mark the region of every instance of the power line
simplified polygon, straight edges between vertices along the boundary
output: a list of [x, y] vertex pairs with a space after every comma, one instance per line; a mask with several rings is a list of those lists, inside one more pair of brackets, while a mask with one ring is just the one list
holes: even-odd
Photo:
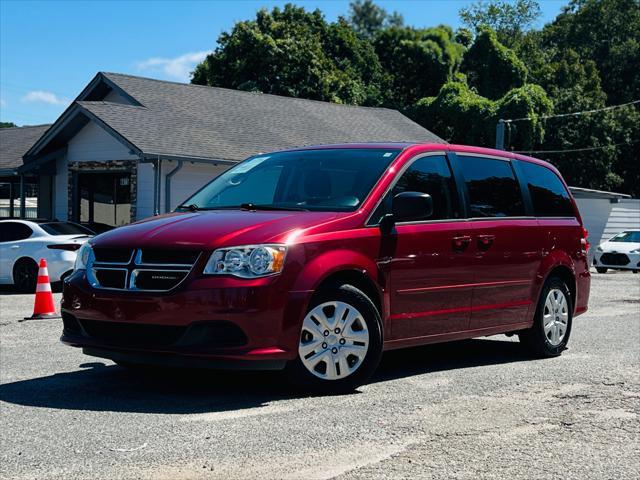
[[[627, 103], [590, 110], [569, 113], [552, 115], [542, 116], [536, 117], [536, 119], [541, 119], [560, 118], [564, 117], [584, 115], [605, 111], [611, 110], [628, 106], [640, 103], [640, 100], [635, 100]], [[509, 119], [502, 119], [498, 121], [505, 123], [511, 123], [521, 121], [531, 121], [535, 119], [531, 117], [521, 117], [523, 118]]]
[[527, 154], [553, 153], [566, 153], [579, 152], [600, 150], [610, 148], [626, 145], [632, 145], [636, 143], [640, 142], [640, 140], [629, 142], [625, 142], [614, 144], [607, 145], [596, 147], [591, 147], [574, 149], [556, 150], [541, 150], [519, 151], [515, 151], [512, 153]]

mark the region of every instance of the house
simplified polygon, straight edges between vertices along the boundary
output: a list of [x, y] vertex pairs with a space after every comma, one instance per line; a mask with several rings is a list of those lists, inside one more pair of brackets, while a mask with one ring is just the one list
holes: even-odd
[[395, 110], [344, 105], [227, 89], [170, 82], [119, 74], [102, 72], [97, 74], [53, 125], [46, 129], [24, 155], [24, 163], [18, 170], [20, 175], [39, 178], [38, 216], [86, 223], [116, 226], [172, 210], [192, 193], [229, 167], [255, 153], [307, 145], [329, 143], [382, 141], [445, 142]]
[[[19, 175], [18, 170], [23, 164], [23, 156], [51, 125], [37, 125], [24, 127], [4, 128], [0, 129], [0, 217], [22, 217], [33, 218], [37, 216], [37, 204], [38, 178], [32, 175]], [[23, 196], [25, 200], [25, 206], [24, 211], [20, 212], [20, 200]]]
[[595, 248], [601, 243], [611, 238], [616, 234], [626, 230], [640, 230], [640, 199], [633, 199], [629, 195], [611, 192], [575, 187], [569, 187], [578, 206], [584, 224], [589, 233], [588, 239], [592, 247], [589, 253], [589, 261], [592, 262]]

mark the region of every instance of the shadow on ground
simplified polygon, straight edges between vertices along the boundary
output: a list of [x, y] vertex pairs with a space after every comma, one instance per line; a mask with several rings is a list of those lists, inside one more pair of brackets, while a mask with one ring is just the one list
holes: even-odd
[[[20, 292], [15, 286], [11, 285], [0, 285], [0, 295], [35, 295], [35, 291], [30, 293]], [[51, 285], [53, 293], [58, 293], [62, 292], [63, 283], [60, 281], [54, 282]]]
[[[79, 370], [13, 382], [0, 385], [0, 400], [14, 404], [59, 409], [148, 413], [183, 414], [238, 410], [258, 407], [274, 401], [293, 397], [292, 391], [281, 372], [225, 372], [186, 370], [154, 371], [130, 371], [115, 365], [98, 362], [81, 364]], [[501, 340], [480, 339], [387, 352], [370, 383], [381, 382], [433, 372], [507, 363], [527, 360], [518, 343]]]

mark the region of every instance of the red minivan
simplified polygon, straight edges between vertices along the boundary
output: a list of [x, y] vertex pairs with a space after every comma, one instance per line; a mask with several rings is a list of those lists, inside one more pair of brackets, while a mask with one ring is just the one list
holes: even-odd
[[287, 377], [305, 389], [324, 392], [349, 391], [366, 381], [373, 374], [384, 350], [505, 333], [518, 335], [522, 344], [538, 357], [558, 356], [567, 346], [574, 316], [587, 311], [590, 283], [586, 235], [576, 205], [558, 171], [546, 162], [502, 151], [457, 145], [392, 143], [332, 145], [309, 147], [254, 156], [221, 174], [172, 212], [100, 234], [80, 249], [74, 273], [65, 280], [62, 306], [64, 329], [61, 340], [89, 355], [106, 358], [126, 367], [144, 365], [266, 369], [285, 369]]

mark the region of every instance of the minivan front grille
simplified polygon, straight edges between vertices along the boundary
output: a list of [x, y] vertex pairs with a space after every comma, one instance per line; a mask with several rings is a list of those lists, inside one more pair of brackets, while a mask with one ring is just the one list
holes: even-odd
[[96, 288], [102, 289], [164, 292], [176, 288], [189, 274], [200, 255], [200, 251], [188, 250], [152, 249], [123, 249], [94, 247], [93, 256], [89, 261], [87, 270], [90, 283]]
[[126, 264], [130, 262], [132, 258], [133, 249], [102, 248], [104, 247], [93, 247], [93, 254], [96, 262], [105, 263], [115, 263]]

